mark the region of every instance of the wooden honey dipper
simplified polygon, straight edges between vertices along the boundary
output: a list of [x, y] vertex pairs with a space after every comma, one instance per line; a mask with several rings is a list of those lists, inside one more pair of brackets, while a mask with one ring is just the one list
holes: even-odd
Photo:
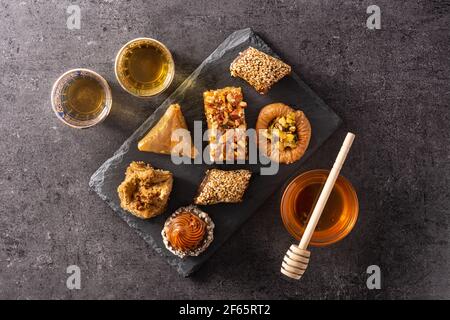
[[291, 245], [282, 262], [281, 273], [291, 278], [298, 280], [301, 278], [308, 265], [310, 257], [310, 253], [307, 249], [315, 229], [330, 195], [352, 144], [355, 137], [355, 134], [349, 132], [346, 137], [336, 159], [332, 169], [330, 172], [318, 199], [300, 242], [298, 246], [295, 244]]

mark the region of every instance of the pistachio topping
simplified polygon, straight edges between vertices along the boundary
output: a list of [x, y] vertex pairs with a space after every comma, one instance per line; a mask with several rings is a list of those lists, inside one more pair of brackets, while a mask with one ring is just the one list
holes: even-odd
[[281, 151], [287, 148], [296, 148], [298, 141], [298, 136], [297, 132], [295, 116], [295, 112], [290, 112], [284, 116], [278, 116], [271, 122], [265, 135], [271, 142], [275, 142], [278, 146]]

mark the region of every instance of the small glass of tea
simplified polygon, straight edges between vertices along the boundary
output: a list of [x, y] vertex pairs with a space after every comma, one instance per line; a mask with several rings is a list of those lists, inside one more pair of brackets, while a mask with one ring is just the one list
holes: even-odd
[[171, 53], [165, 45], [155, 39], [147, 38], [137, 38], [125, 44], [119, 51], [116, 57], [115, 64], [115, 73], [118, 81], [123, 89], [135, 96], [144, 98], [154, 96], [162, 92], [169, 87], [174, 77], [175, 69], [174, 62]]
[[111, 90], [106, 80], [96, 72], [88, 69], [73, 69], [66, 72], [57, 79], [53, 86], [51, 94], [51, 101], [53, 110], [58, 118], [63, 122], [68, 125], [75, 128], [87, 128], [102, 122], [108, 115], [111, 109], [112, 103], [112, 97]]
[[[342, 176], [339, 176], [329, 197], [312, 237], [310, 244], [314, 246], [325, 246], [336, 242], [342, 239], [350, 233], [356, 222], [359, 210], [358, 198], [354, 189], [350, 182]], [[303, 234], [329, 173], [329, 170], [312, 170], [299, 175], [292, 180], [286, 188], [282, 196], [280, 209], [283, 222], [290, 234], [298, 240], [300, 240]]]

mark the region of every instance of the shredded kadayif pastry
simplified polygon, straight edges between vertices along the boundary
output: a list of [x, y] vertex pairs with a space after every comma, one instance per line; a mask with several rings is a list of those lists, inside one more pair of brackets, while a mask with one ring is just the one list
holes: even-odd
[[172, 189], [173, 181], [172, 173], [168, 171], [153, 169], [150, 165], [143, 162], [132, 162], [127, 169], [125, 179], [120, 185], [117, 190], [121, 205], [121, 207], [139, 218], [146, 219], [156, 216], [162, 213], [166, 207]]

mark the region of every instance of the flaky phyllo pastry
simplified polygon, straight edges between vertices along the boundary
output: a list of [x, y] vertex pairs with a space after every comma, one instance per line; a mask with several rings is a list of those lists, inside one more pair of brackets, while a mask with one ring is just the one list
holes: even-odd
[[246, 147], [246, 132], [245, 109], [248, 105], [243, 99], [241, 88], [237, 87], [226, 87], [221, 89], [207, 91], [203, 93], [204, 99], [204, 109], [208, 128], [209, 148], [210, 160], [214, 162], [241, 160], [245, 160], [247, 152]]
[[180, 105], [176, 104], [170, 105], [165, 113], [158, 122], [138, 143], [138, 150], [143, 151], [164, 154], [173, 154], [195, 158], [198, 152], [193, 144], [185, 119], [181, 111]]
[[265, 106], [259, 113], [256, 125], [256, 129], [258, 134], [258, 145], [263, 154], [267, 156], [274, 161], [287, 164], [292, 163], [300, 159], [303, 155], [308, 147], [311, 135], [311, 127], [309, 121], [303, 112], [299, 110], [295, 110], [288, 106], [282, 103], [276, 103]]

